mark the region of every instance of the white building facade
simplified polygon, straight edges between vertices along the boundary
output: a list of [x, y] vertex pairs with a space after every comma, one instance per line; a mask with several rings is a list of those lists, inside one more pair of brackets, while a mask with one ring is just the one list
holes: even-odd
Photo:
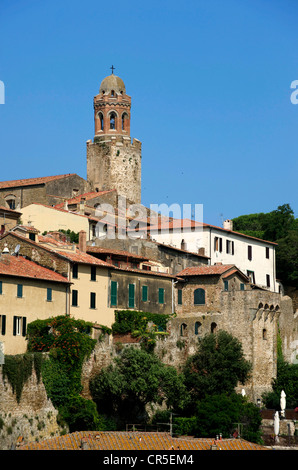
[[228, 264], [233, 264], [239, 268], [243, 273], [249, 277], [252, 283], [258, 286], [263, 287], [273, 292], [279, 292], [280, 284], [276, 280], [276, 269], [275, 252], [276, 244], [272, 242], [263, 240], [236, 232], [232, 230], [231, 221], [225, 221], [223, 228], [207, 224], [200, 223], [186, 219], [182, 221], [175, 220], [170, 221], [168, 225], [163, 223], [157, 227], [151, 227], [150, 234], [151, 238], [156, 241], [192, 252], [204, 254], [210, 258], [209, 263], [212, 265], [217, 263]]

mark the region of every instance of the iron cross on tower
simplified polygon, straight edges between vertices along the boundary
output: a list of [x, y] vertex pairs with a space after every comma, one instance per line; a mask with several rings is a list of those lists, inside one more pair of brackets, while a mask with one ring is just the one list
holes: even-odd
[[113, 65], [112, 64], [111, 71], [112, 69], [112, 75], [114, 71], [114, 69], [115, 69]]

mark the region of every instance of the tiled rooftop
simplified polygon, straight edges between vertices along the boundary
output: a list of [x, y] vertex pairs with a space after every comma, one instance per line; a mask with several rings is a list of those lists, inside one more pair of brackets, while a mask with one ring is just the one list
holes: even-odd
[[64, 174], [62, 175], [57, 175], [53, 176], [41, 177], [25, 179], [14, 180], [8, 181], [0, 182], [0, 189], [5, 188], [20, 186], [28, 186], [33, 185], [44, 184], [50, 181], [51, 181], [64, 178], [75, 175], [76, 174]]
[[214, 441], [214, 439], [176, 438], [171, 437], [169, 433], [155, 432], [112, 432], [86, 431], [84, 432], [76, 432], [63, 436], [49, 439], [39, 442], [33, 442], [17, 447], [17, 450], [80, 450], [83, 448], [86, 450], [129, 450], [133, 451], [138, 450], [144, 451], [165, 450], [169, 451], [174, 450], [190, 451], [195, 450], [210, 450], [211, 445], [215, 443], [217, 446], [217, 450], [269, 450], [266, 447], [246, 441], [242, 439], [226, 439]]
[[68, 283], [68, 280], [63, 276], [51, 270], [41, 266], [21, 256], [16, 256], [8, 254], [2, 254], [0, 260], [0, 275], [4, 275], [21, 277], [35, 279], [50, 281], [60, 282], [64, 283]]
[[204, 266], [190, 267], [186, 268], [177, 274], [177, 276], [187, 276], [206, 275], [220, 275], [230, 270], [236, 266], [231, 264], [229, 265], [223, 265], [217, 264], [219, 265], [208, 265]]

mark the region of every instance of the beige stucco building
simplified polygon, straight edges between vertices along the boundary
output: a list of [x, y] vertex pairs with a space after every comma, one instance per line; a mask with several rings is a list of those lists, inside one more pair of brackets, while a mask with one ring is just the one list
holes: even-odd
[[66, 278], [59, 274], [41, 266], [21, 256], [15, 255], [10, 255], [6, 248], [0, 258], [0, 341], [3, 353], [11, 355], [25, 353], [27, 348], [26, 335], [26, 328], [29, 322], [39, 319], [44, 319], [54, 316], [65, 314], [67, 306], [68, 294], [70, 284]]

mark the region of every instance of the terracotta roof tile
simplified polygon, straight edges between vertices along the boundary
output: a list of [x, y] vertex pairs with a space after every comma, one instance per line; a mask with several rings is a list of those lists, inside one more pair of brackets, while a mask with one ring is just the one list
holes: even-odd
[[67, 174], [51, 176], [25, 179], [14, 180], [8, 181], [0, 182], [0, 189], [5, 188], [20, 186], [28, 186], [33, 185], [44, 184], [50, 181], [51, 181], [64, 178], [76, 175], [73, 173], [71, 174]]
[[183, 437], [177, 438], [171, 437], [169, 433], [155, 432], [112, 432], [108, 431], [104, 432], [96, 431], [82, 431], [69, 434], [64, 436], [52, 438], [39, 442], [31, 442], [17, 447], [17, 450], [81, 450], [84, 442], [85, 450], [128, 450], [132, 451], [141, 450], [141, 451], [164, 450], [168, 451], [175, 450], [182, 451], [191, 450], [210, 450], [211, 444], [216, 444], [218, 450], [271, 450], [266, 447], [246, 441], [242, 439], [226, 439], [214, 441], [214, 439], [202, 438], [193, 438]]
[[148, 260], [149, 258], [139, 255], [123, 250], [119, 250], [94, 246], [87, 246], [87, 253], [93, 253], [117, 255], [136, 259], [143, 260]]
[[235, 266], [231, 264], [232, 265], [221, 265], [217, 264], [219, 265], [208, 265], [204, 266], [190, 267], [186, 268], [177, 274], [177, 276], [188, 276], [207, 275], [220, 275], [233, 268], [235, 268]]
[[72, 198], [66, 199], [67, 200], [65, 202], [59, 203], [54, 206], [57, 208], [63, 208], [65, 203], [66, 202], [69, 204], [76, 204], [80, 202], [82, 198], [86, 200], [95, 199], [93, 198], [99, 197], [108, 193], [116, 191], [117, 190], [113, 189], [111, 190], [99, 191], [95, 191], [81, 194]]
[[4, 275], [21, 277], [35, 279], [59, 282], [66, 283], [70, 282], [63, 276], [51, 270], [41, 266], [21, 256], [14, 256], [9, 254], [1, 255], [0, 262], [0, 275]]

